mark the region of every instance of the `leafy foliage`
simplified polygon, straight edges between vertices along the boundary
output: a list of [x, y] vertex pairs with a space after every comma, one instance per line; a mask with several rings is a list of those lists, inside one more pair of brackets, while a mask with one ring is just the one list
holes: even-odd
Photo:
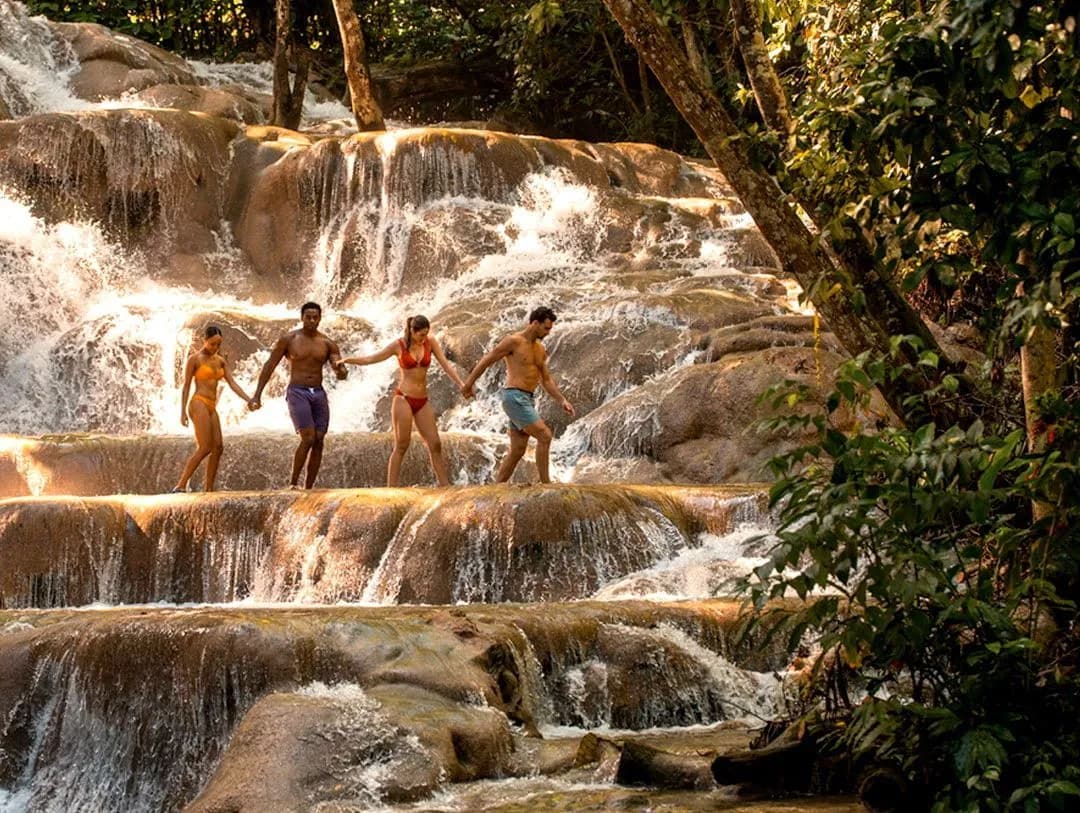
[[866, 239], [877, 261], [912, 291], [927, 281], [947, 298], [959, 290], [971, 290], [984, 328], [1002, 331], [1001, 338], [1021, 337], [1034, 320], [1058, 327], [1080, 289], [1080, 258], [1075, 227], [1080, 217], [1080, 60], [1077, 56], [1076, 4], [958, 0], [931, 4], [921, 13], [900, 1], [882, 8], [861, 4], [847, 16], [811, 12], [799, 33], [806, 47], [806, 82], [799, 95], [799, 148], [789, 161], [786, 183], [817, 211], [834, 240]]
[[[1080, 689], [1077, 591], [1080, 572], [1080, 405], [1059, 400], [1046, 408], [1058, 416], [1050, 452], [1027, 454], [1020, 429], [1001, 437], [976, 424], [964, 430], [954, 427], [885, 428], [878, 432], [846, 434], [835, 428], [837, 411], [864, 408], [870, 388], [893, 369], [863, 356], [846, 364], [824, 412], [777, 417], [769, 428], [813, 428], [814, 442], [772, 461], [778, 478], [770, 496], [782, 519], [770, 560], [756, 571], [748, 586], [757, 605], [791, 593], [812, 600], [788, 620], [791, 645], [815, 636], [827, 656], [818, 662], [827, 675], [827, 707], [851, 716], [837, 743], [863, 757], [895, 763], [915, 781], [934, 790], [938, 810], [1065, 809], [1066, 799], [1080, 795], [1080, 727]], [[801, 402], [800, 390], [773, 392], [774, 406]], [[858, 703], [848, 689], [857, 678], [865, 682], [865, 697]], [[1033, 502], [1048, 507], [1047, 515], [1033, 519]]]

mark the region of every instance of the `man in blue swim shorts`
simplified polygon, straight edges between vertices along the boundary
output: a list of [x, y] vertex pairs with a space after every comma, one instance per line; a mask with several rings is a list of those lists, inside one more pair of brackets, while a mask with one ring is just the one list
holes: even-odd
[[298, 488], [299, 475], [306, 465], [305, 488], [312, 489], [320, 467], [325, 437], [329, 424], [329, 404], [323, 385], [323, 367], [328, 361], [339, 379], [347, 378], [347, 368], [342, 364], [340, 352], [336, 343], [317, 330], [321, 319], [321, 305], [310, 301], [301, 307], [302, 328], [290, 332], [279, 338], [260, 374], [256, 390], [249, 404], [249, 410], [261, 408], [261, 395], [274, 370], [286, 355], [290, 363], [290, 381], [286, 394], [286, 402], [294, 427], [300, 438], [294, 457], [289, 488]]
[[573, 406], [560, 392], [548, 368], [546, 351], [541, 342], [550, 333], [557, 317], [549, 307], [537, 307], [529, 316], [529, 323], [523, 330], [503, 338], [496, 347], [481, 359], [464, 383], [463, 392], [470, 397], [475, 383], [485, 370], [500, 359], [506, 359], [507, 383], [501, 394], [502, 407], [509, 419], [508, 432], [510, 439], [510, 447], [507, 457], [500, 463], [495, 482], [507, 482], [527, 449], [529, 436], [536, 439], [536, 463], [541, 483], [550, 483], [549, 467], [550, 450], [553, 434], [536, 409], [534, 393], [538, 384], [553, 398], [559, 401], [565, 412], [571, 416], [575, 414]]

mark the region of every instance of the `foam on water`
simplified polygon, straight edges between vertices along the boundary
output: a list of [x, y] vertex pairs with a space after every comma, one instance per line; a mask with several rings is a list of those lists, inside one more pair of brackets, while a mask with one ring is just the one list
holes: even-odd
[[79, 64], [67, 42], [54, 35], [44, 17], [31, 17], [22, 3], [3, 1], [0, 5], [0, 100], [5, 101], [14, 117], [52, 111], [86, 109], [90, 104], [75, 97], [70, 89], [70, 81]]
[[759, 525], [743, 525], [730, 533], [722, 535], [700, 534], [698, 547], [684, 548], [675, 555], [659, 562], [655, 565], [606, 584], [594, 594], [593, 598], [603, 600], [622, 600], [636, 598], [655, 600], [667, 600], [689, 598], [706, 598], [736, 594], [738, 580], [746, 576], [756, 567], [764, 563], [766, 559], [757, 555], [748, 555], [748, 551], [762, 552], [769, 529]]
[[[250, 91], [273, 98], [273, 64], [269, 61], [249, 63], [211, 62], [196, 60], [188, 60], [188, 64], [203, 83], [211, 87], [225, 87], [238, 84]], [[302, 126], [316, 122], [352, 119], [352, 111], [337, 99], [319, 99], [309, 86], [305, 88]], [[290, 73], [290, 82], [294, 79]], [[355, 132], [355, 123], [352, 128]]]

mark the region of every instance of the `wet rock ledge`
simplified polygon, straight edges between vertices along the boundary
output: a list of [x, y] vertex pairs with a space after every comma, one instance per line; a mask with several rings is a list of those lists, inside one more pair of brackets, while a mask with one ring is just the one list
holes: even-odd
[[228, 602], [240, 600], [435, 604], [465, 602], [552, 601], [589, 597], [604, 584], [700, 544], [702, 533], [722, 534], [765, 510], [764, 486], [558, 485], [427, 489], [368, 489], [301, 492], [226, 492], [185, 495], [14, 498], [0, 501], [0, 607], [51, 607], [158, 602]]
[[[190, 811], [311, 810], [326, 802], [363, 810], [375, 803], [423, 798], [445, 783], [579, 770], [579, 779], [610, 769], [607, 752], [573, 737], [547, 740], [537, 737], [538, 726], [580, 723], [581, 700], [561, 687], [585, 664], [602, 664], [608, 675], [606, 707], [623, 710], [623, 728], [723, 723], [733, 696], [747, 702], [738, 679], [706, 664], [725, 653], [730, 660], [762, 668], [781, 666], [776, 657], [730, 644], [740, 608], [733, 601], [671, 603], [627, 602], [459, 607], [141, 608], [0, 611], [0, 787], [13, 788], [40, 809], [184, 809]], [[93, 763], [94, 782], [61, 783], [51, 779]], [[736, 730], [720, 737], [723, 749], [744, 747], [747, 737]], [[660, 667], [667, 677], [664, 681], [646, 679]]]

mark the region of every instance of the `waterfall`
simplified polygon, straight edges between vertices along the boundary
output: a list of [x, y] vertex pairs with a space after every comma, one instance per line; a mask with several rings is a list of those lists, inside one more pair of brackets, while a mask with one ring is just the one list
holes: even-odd
[[85, 108], [87, 104], [73, 95], [70, 88], [70, 77], [79, 66], [70, 47], [63, 39], [56, 36], [43, 17], [30, 17], [21, 3], [4, 0], [0, 5], [0, 111], [5, 106], [13, 117], [58, 110], [75, 110]]
[[[77, 55], [49, 24], [10, 0], [0, 0], [0, 114], [0, 224], [0, 317], [7, 326], [0, 346], [0, 811], [239, 809], [277, 804], [306, 809], [369, 809], [435, 799], [466, 809], [483, 784], [511, 790], [570, 763], [586, 730], [617, 739], [643, 735], [674, 743], [727, 726], [733, 732], [783, 711], [785, 662], [772, 647], [749, 648], [735, 640], [740, 605], [728, 598], [766, 554], [772, 526], [765, 489], [685, 476], [678, 463], [741, 454], [736, 443], [716, 446], [700, 432], [702, 405], [755, 397], [725, 378], [680, 390], [690, 375], [708, 371], [722, 339], [737, 370], [784, 331], [763, 329], [741, 344], [726, 333], [770, 318], [794, 334], [806, 320], [767, 245], [715, 169], [647, 145], [599, 144], [401, 122], [385, 133], [353, 133], [348, 110], [309, 87], [301, 133], [115, 98], [89, 103], [72, 95]], [[416, 436], [403, 465], [403, 488], [384, 489], [395, 363], [352, 368], [347, 381], [327, 380], [332, 417], [317, 491], [282, 491], [297, 443], [284, 402], [285, 364], [271, 377], [256, 413], [224, 387], [217, 405], [225, 447], [216, 494], [168, 495], [192, 447], [191, 428], [181, 425], [182, 371], [208, 323], [220, 326], [230, 371], [249, 393], [276, 340], [298, 325], [298, 306], [309, 298], [323, 303], [322, 329], [348, 355], [370, 354], [399, 339], [406, 316], [422, 312], [461, 377], [539, 304], [559, 313], [546, 347], [551, 373], [578, 411], [573, 421], [544, 393], [538, 408], [555, 433], [552, 485], [488, 485], [508, 447], [501, 364], [482, 377], [468, 402], [435, 364], [428, 383], [454, 487], [435, 490], [426, 451]], [[261, 105], [272, 88], [271, 65], [175, 62], [173, 73]], [[614, 774], [610, 760], [557, 781], [609, 788]], [[144, 47], [132, 38], [113, 39], [129, 58]], [[516, 476], [534, 481], [536, 463], [527, 458]]]

